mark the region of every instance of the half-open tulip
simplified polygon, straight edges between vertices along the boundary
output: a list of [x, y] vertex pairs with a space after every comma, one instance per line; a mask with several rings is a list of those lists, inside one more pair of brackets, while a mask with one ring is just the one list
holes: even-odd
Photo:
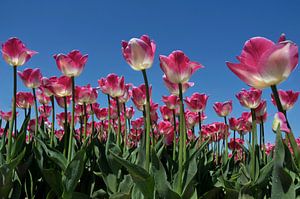
[[174, 127], [172, 123], [168, 121], [161, 121], [158, 125], [158, 129], [159, 133], [163, 135], [165, 139], [164, 139], [167, 146], [172, 144], [173, 143], [174, 135]]
[[160, 61], [160, 66], [169, 81], [176, 84], [188, 82], [192, 74], [198, 70], [198, 69], [203, 67], [201, 64], [190, 60], [182, 51], [178, 50], [177, 51], [173, 51], [169, 56], [160, 55], [159, 57]]
[[172, 95], [172, 94], [168, 96], [162, 96], [162, 100], [166, 105], [168, 108], [173, 110], [174, 109], [178, 108], [180, 103], [180, 100], [178, 96], [176, 95]]
[[133, 116], [135, 112], [134, 108], [131, 106], [132, 107], [127, 107], [126, 109], [126, 113], [125, 114], [127, 119], [131, 119]]
[[273, 131], [275, 131], [276, 132], [279, 127], [280, 129], [280, 130], [284, 132], [289, 133], [291, 132], [289, 126], [288, 128], [287, 121], [285, 115], [281, 112], [277, 112], [274, 117], [274, 119], [272, 127]]
[[54, 94], [55, 96], [60, 97], [71, 96], [72, 92], [72, 82], [70, 77], [64, 76], [62, 76], [58, 78], [53, 78], [50, 84], [51, 90]]
[[79, 76], [82, 72], [87, 61], [88, 57], [88, 55], [82, 55], [80, 51], [76, 50], [74, 50], [69, 53], [70, 54], [64, 55], [66, 54], [60, 54], [54, 55], [54, 58], [56, 61], [57, 66], [60, 71], [66, 76], [71, 77], [75, 77]]
[[184, 100], [186, 104], [190, 110], [190, 111], [195, 112], [203, 112], [205, 110], [208, 98], [209, 97], [205, 94], [201, 94], [196, 92], [197, 93], [193, 93], [191, 97], [186, 97], [186, 99]]
[[[166, 86], [171, 94], [179, 96], [179, 85], [175, 83], [173, 83], [167, 79], [167, 78], [164, 74], [163, 79], [163, 80]], [[182, 83], [182, 93], [185, 93], [187, 89], [195, 85], [194, 84], [193, 82], [184, 82], [186, 83]]]
[[272, 86], [278, 84], [287, 79], [291, 72], [294, 70], [298, 63], [298, 46], [290, 41], [285, 40], [285, 36], [283, 34], [280, 38], [279, 43], [275, 43], [265, 38], [261, 37], [254, 37], [246, 41], [240, 56], [237, 56], [237, 58], [240, 63], [232, 63], [228, 62], [226, 63], [230, 70], [234, 73], [243, 81], [247, 84], [255, 88], [259, 88], [260, 89]]
[[31, 57], [37, 53], [37, 52], [27, 49], [25, 45], [22, 42], [22, 41], [17, 38], [11, 38], [3, 44], [2, 45], [2, 54], [3, 58], [9, 65], [14, 66], [20, 66], [25, 64]]
[[39, 103], [44, 104], [48, 104], [51, 100], [49, 96], [45, 94], [43, 87], [39, 87], [41, 88], [38, 90], [37, 90], [36, 94], [37, 100], [38, 98]]
[[36, 88], [40, 86], [41, 84], [42, 75], [39, 68], [33, 69], [28, 68], [23, 71], [24, 72], [18, 71], [18, 74], [20, 78], [21, 78], [25, 86], [29, 88]]
[[[10, 121], [12, 118], [12, 111], [6, 112], [0, 111], [0, 118], [4, 119], [2, 120]], [[16, 115], [18, 115], [18, 112], [16, 112]]]
[[18, 108], [27, 109], [31, 107], [32, 105], [33, 107], [34, 102], [34, 98], [32, 93], [30, 92], [18, 92], [16, 95], [16, 105]]
[[138, 71], [141, 70], [147, 69], [151, 67], [154, 59], [155, 49], [156, 51], [156, 45], [152, 39], [151, 41], [148, 35], [144, 35], [139, 38], [133, 38], [128, 41], [130, 42], [124, 41], [122, 41], [122, 52], [123, 56], [126, 61], [133, 69]]
[[[143, 111], [143, 106], [147, 105], [146, 104], [146, 88], [145, 84], [142, 84], [138, 87], [133, 87], [132, 92], [132, 100], [137, 108], [138, 110]], [[152, 90], [152, 86], [149, 87], [149, 93], [151, 99]]]
[[102, 78], [99, 80], [98, 81], [99, 86], [101, 90], [104, 94], [107, 94], [114, 98], [116, 97], [120, 97], [124, 95], [125, 89], [124, 77], [122, 76], [120, 77], [115, 74], [109, 74], [106, 78]]
[[253, 88], [251, 88], [248, 90], [242, 89], [236, 96], [242, 106], [243, 106], [250, 109], [254, 109], [258, 107], [260, 103], [261, 100], [262, 90]]
[[227, 116], [228, 115], [232, 112], [232, 101], [230, 100], [231, 101], [222, 102], [224, 103], [220, 102], [215, 102], [213, 107], [215, 111], [218, 115], [218, 116], [223, 117]]
[[[295, 92], [291, 90], [286, 91], [282, 90], [278, 90], [278, 93], [280, 101], [284, 110], [289, 110], [293, 108], [294, 106], [294, 105], [298, 99], [298, 97], [300, 92]], [[276, 107], [276, 102], [273, 94], [271, 94], [271, 98], [272, 102]]]
[[77, 103], [81, 105], [86, 104], [92, 104], [96, 102], [98, 95], [97, 91], [96, 89], [91, 87], [89, 83], [87, 86], [76, 86], [75, 93], [75, 99]]

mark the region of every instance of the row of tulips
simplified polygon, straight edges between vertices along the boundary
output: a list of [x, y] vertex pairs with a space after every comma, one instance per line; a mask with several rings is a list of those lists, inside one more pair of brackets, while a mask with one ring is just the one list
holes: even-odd
[[[163, 106], [152, 101], [152, 87], [148, 82], [147, 71], [152, 65], [155, 56], [156, 44], [147, 35], [121, 42], [123, 57], [131, 68], [142, 73], [144, 80], [143, 84], [136, 86], [125, 82], [125, 78], [116, 74], [109, 74], [104, 78], [99, 79], [97, 87], [75, 85], [75, 80], [82, 72], [88, 60], [88, 56], [75, 49], [68, 54], [57, 54], [53, 56], [58, 69], [63, 73], [61, 77], [43, 77], [40, 70], [28, 68], [22, 71], [17, 71], [18, 67], [23, 65], [37, 53], [28, 49], [18, 38], [11, 38], [1, 46], [3, 58], [13, 69], [13, 87], [12, 110], [8, 112], [0, 111], [1, 159], [1, 169], [0, 196], [4, 198], [166, 198], [214, 198], [218, 197], [251, 198], [294, 198], [300, 195], [300, 138], [296, 139], [287, 117], [287, 111], [292, 109], [298, 98], [300, 92], [277, 90], [277, 85], [287, 79], [298, 63], [298, 47], [282, 34], [277, 44], [263, 37], [254, 37], [246, 42], [237, 63], [226, 62], [228, 68], [250, 87], [237, 93], [236, 97], [242, 106], [248, 109], [237, 118], [230, 116], [233, 108], [232, 100], [214, 103], [213, 109], [223, 122], [205, 123], [208, 95], [196, 92], [189, 96], [184, 96], [185, 91], [195, 84], [189, 80], [198, 69], [204, 68], [202, 64], [190, 60], [184, 52], [177, 50], [167, 56], [159, 55], [160, 67], [164, 74], [162, 78], [171, 95], [162, 97]], [[276, 135], [276, 143], [265, 143], [265, 123], [267, 119], [267, 100], [261, 99], [263, 89], [268, 87], [272, 89], [271, 100], [278, 110], [274, 117], [272, 129]], [[23, 82], [33, 92], [17, 92], [17, 74]], [[23, 109], [25, 118], [21, 127], [17, 126], [18, 109]], [[101, 106], [97, 103], [98, 96], [107, 98], [107, 107]], [[143, 117], [133, 117], [138, 110]], [[127, 105], [131, 99], [135, 107]], [[56, 103], [62, 111], [58, 114]], [[8, 122], [2, 128], [2, 121]], [[30, 113], [33, 106], [35, 114]], [[286, 136], [283, 140], [282, 131]]]

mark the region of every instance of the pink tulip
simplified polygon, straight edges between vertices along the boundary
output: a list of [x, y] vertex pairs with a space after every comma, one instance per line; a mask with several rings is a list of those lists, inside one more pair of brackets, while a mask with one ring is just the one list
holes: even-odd
[[290, 133], [290, 129], [288, 127], [285, 115], [283, 113], [279, 112], [277, 112], [274, 117], [274, 119], [272, 127], [273, 131], [277, 132], [277, 128], [280, 128], [281, 131], [288, 133]]
[[[65, 108], [65, 104], [64, 97], [57, 97], [55, 96], [56, 101], [57, 103], [61, 108]], [[70, 104], [71, 100], [71, 96], [67, 96], [66, 98], [66, 102], [67, 108]]]
[[231, 150], [238, 150], [242, 149], [241, 145], [244, 145], [244, 140], [239, 138], [234, 138], [236, 139], [231, 138], [229, 143], [228, 144], [228, 148]]
[[55, 94], [53, 93], [52, 88], [52, 83], [57, 80], [57, 77], [53, 76], [49, 78], [45, 77], [44, 76], [41, 80], [41, 83], [40, 90], [42, 90], [44, 95], [49, 97]]
[[287, 79], [290, 74], [295, 68], [298, 62], [298, 46], [290, 41], [285, 40], [285, 36], [283, 34], [280, 39], [279, 43], [275, 44], [275, 43], [265, 38], [261, 37], [256, 37], [252, 38], [246, 42], [243, 48], [241, 55], [236, 57], [240, 63], [234, 63], [226, 62], [226, 63], [230, 70], [234, 73], [243, 81], [247, 84], [255, 88], [262, 89], [274, 85], [278, 84]]
[[110, 74], [105, 78], [101, 78], [103, 79], [98, 80], [98, 83], [102, 92], [105, 94], [107, 94], [114, 98], [116, 97], [120, 97], [123, 95], [124, 95], [125, 90], [124, 77], [119, 77], [115, 74]]
[[122, 42], [122, 52], [123, 56], [126, 61], [132, 68], [133, 69], [138, 71], [141, 70], [147, 69], [151, 67], [154, 59], [155, 49], [156, 51], [156, 45], [152, 39], [151, 41], [148, 35], [144, 35], [140, 37], [140, 39], [136, 38], [132, 38], [129, 42], [123, 41]]
[[82, 72], [87, 61], [88, 57], [88, 55], [82, 55], [80, 51], [76, 50], [73, 50], [68, 54], [67, 55], [61, 54], [54, 55], [54, 58], [56, 61], [57, 66], [60, 71], [66, 76], [71, 77], [75, 77], [79, 76]]
[[50, 87], [52, 92], [53, 92], [55, 96], [60, 97], [62, 97], [71, 96], [72, 92], [72, 82], [70, 77], [64, 76], [62, 76], [58, 78], [53, 78], [51, 81]]
[[172, 144], [173, 143], [174, 135], [174, 128], [172, 123], [168, 121], [161, 121], [158, 125], [158, 130], [160, 134], [164, 136], [164, 139], [165, 143], [167, 146]]
[[262, 91], [259, 89], [251, 88], [248, 90], [242, 89], [236, 96], [238, 99], [241, 105], [245, 107], [250, 109], [254, 109], [258, 107], [260, 103], [261, 99]]
[[58, 138], [59, 141], [61, 141], [64, 135], [64, 130], [62, 129], [58, 129], [60, 130], [55, 130], [55, 137]]
[[[171, 94], [176, 95], [178, 96], [179, 94], [179, 85], [175, 83], [173, 83], [167, 79], [167, 78], [164, 74], [163, 79], [163, 80], [166, 86]], [[186, 83], [182, 83], [182, 93], [185, 93], [186, 90], [191, 87], [195, 85], [194, 84], [193, 82], [184, 82]]]
[[259, 105], [255, 110], [256, 119], [258, 123], [260, 123], [265, 122], [267, 118], [266, 105], [267, 105], [266, 100], [261, 100], [260, 104]]
[[39, 68], [33, 69], [27, 68], [22, 72], [18, 71], [18, 74], [19, 76], [22, 80], [25, 86], [29, 88], [36, 88], [40, 86], [41, 84], [42, 75]]
[[47, 94], [46, 96], [45, 93], [43, 89], [42, 90], [40, 89], [39, 90], [38, 89], [36, 93], [37, 101], [38, 99], [39, 103], [44, 104], [48, 104], [50, 102], [50, 98]]
[[178, 96], [176, 95], [171, 95], [167, 96], [162, 96], [162, 100], [166, 105], [168, 108], [173, 110], [174, 109], [178, 108], [180, 103], [180, 100]]
[[222, 102], [224, 103], [220, 102], [215, 102], [213, 107], [215, 111], [218, 115], [218, 116], [222, 117], [226, 117], [228, 115], [232, 112], [232, 101], [230, 100], [231, 101]]
[[181, 51], [177, 50], [178, 51], [173, 51], [168, 57], [163, 55], [159, 55], [160, 62], [160, 66], [169, 81], [176, 84], [188, 82], [192, 74], [198, 70], [199, 69], [204, 67], [200, 64], [196, 62], [190, 61], [188, 57]]
[[[146, 105], [146, 88], [145, 84], [142, 84], [138, 87], [134, 87], [133, 85], [132, 94], [132, 100], [135, 105], [136, 106], [138, 110], [143, 111], [143, 106]], [[151, 99], [152, 91], [152, 87], [150, 84], [149, 89], [149, 93]]]
[[[294, 106], [294, 105], [298, 99], [298, 97], [300, 92], [295, 92], [291, 90], [286, 91], [282, 90], [278, 90], [278, 94], [279, 94], [280, 101], [284, 110], [289, 110], [293, 108]], [[272, 102], [276, 107], [276, 102], [273, 94], [271, 94], [271, 98]]]
[[275, 144], [267, 143], [265, 146], [265, 151], [266, 155], [270, 155], [270, 154], [275, 148]]
[[142, 127], [144, 124], [144, 118], [143, 117], [139, 117], [141, 118], [137, 118], [136, 120], [131, 120], [131, 124], [133, 129], [137, 129], [142, 128]]
[[229, 118], [229, 128], [232, 130], [236, 131], [237, 129], [237, 121], [238, 123], [237, 119], [232, 117], [233, 118]]
[[81, 105], [86, 104], [92, 104], [96, 102], [98, 95], [97, 90], [91, 87], [89, 83], [87, 86], [81, 86], [83, 87], [77, 86], [76, 85], [75, 92], [75, 99], [77, 103]]
[[[8, 121], [10, 121], [12, 118], [12, 111], [6, 112], [0, 111], [0, 116], [3, 120]], [[18, 114], [18, 112], [16, 112], [16, 117]]]
[[[56, 118], [58, 125], [62, 128], [64, 127], [65, 119], [65, 114], [66, 113], [62, 112], [58, 114], [56, 114]], [[67, 121], [70, 125], [71, 121], [71, 114], [69, 111], [67, 114]], [[74, 124], [76, 124], [78, 120], [78, 117], [75, 117], [74, 120]]]
[[132, 89], [131, 91], [132, 84], [125, 84], [124, 94], [120, 97], [118, 99], [120, 103], [125, 103], [129, 101], [132, 96]]
[[47, 105], [43, 105], [39, 107], [38, 106], [38, 110], [40, 114], [40, 116], [41, 116], [45, 118], [48, 118], [50, 116], [52, 109], [52, 107]]
[[198, 113], [187, 110], [185, 113], [185, 116], [186, 126], [189, 130], [190, 129], [195, 126], [195, 124], [199, 123], [199, 118]]
[[161, 115], [163, 119], [163, 120], [167, 120], [168, 121], [173, 120], [173, 112], [171, 108], [170, 110], [167, 106], [163, 105], [165, 106], [160, 106], [160, 109], [159, 107], [161, 114]]
[[197, 93], [193, 93], [191, 97], [186, 97], [186, 99], [184, 100], [186, 104], [190, 110], [190, 111], [198, 113], [199, 112], [203, 112], [205, 110], [208, 98], [209, 97], [205, 94], [201, 94], [196, 92]]
[[216, 142], [224, 138], [225, 137], [225, 133], [228, 132], [227, 128], [228, 128], [226, 124], [221, 122], [213, 122], [215, 123], [204, 125], [202, 126], [201, 131], [205, 138], [206, 136], [210, 137], [212, 141]]
[[108, 109], [106, 108], [101, 108], [93, 110], [95, 111], [95, 114], [98, 120], [102, 121], [107, 119], [108, 113]]
[[135, 112], [134, 108], [131, 106], [132, 107], [127, 107], [126, 109], [126, 113], [125, 114], [127, 119], [131, 119], [133, 116]]
[[34, 98], [32, 93], [28, 92], [18, 92], [16, 95], [16, 105], [18, 108], [27, 109], [31, 107], [34, 103]]
[[37, 52], [27, 49], [25, 45], [22, 42], [22, 41], [17, 38], [10, 38], [8, 41], [3, 44], [2, 45], [2, 50], [3, 58], [9, 65], [14, 66], [20, 66], [25, 64], [33, 55], [37, 54]]

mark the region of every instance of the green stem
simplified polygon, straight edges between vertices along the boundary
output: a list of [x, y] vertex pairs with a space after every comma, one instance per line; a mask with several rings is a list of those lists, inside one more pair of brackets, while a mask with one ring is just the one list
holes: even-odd
[[198, 114], [199, 122], [199, 135], [200, 145], [202, 142], [202, 133], [201, 135], [202, 124], [201, 113], [199, 110]]
[[35, 124], [35, 136], [37, 136], [38, 130], [38, 121], [39, 123], [38, 118], [38, 111], [37, 104], [36, 95], [35, 88], [32, 88], [33, 92], [34, 100], [35, 116], [35, 121], [36, 119]]
[[121, 127], [121, 123], [120, 112], [120, 106], [119, 101], [117, 96], [115, 100], [116, 100], [117, 109], [118, 119], [118, 126], [117, 141], [117, 146], [121, 147], [120, 146], [121, 138], [121, 129], [122, 131]]
[[184, 141], [185, 143], [184, 136], [184, 119], [185, 121], [184, 115], [183, 98], [182, 88], [182, 84], [180, 83], [178, 84], [179, 88], [180, 108], [180, 122], [179, 131], [180, 129], [179, 136], [179, 147], [178, 168], [178, 182], [177, 192], [180, 194], [181, 194], [182, 190], [183, 172], [183, 161]]
[[68, 134], [69, 136], [68, 129], [67, 113], [67, 99], [65, 95], [64, 100], [64, 111], [65, 115], [63, 116], [65, 116], [64, 129], [64, 137], [65, 135], [64, 142], [64, 149], [63, 151], [66, 158], [67, 158], [67, 152], [68, 154], [67, 148], [68, 150], [67, 146], [68, 144], [67, 140], [68, 142]]
[[[108, 107], [108, 134], [110, 134], [111, 130], [111, 121], [110, 123], [111, 118], [110, 105], [111, 107], [110, 101], [110, 97], [107, 93]], [[108, 136], [109, 138], [109, 135]]]
[[69, 137], [68, 154], [68, 161], [69, 163], [72, 159], [73, 149], [73, 141], [74, 125], [75, 109], [75, 78], [73, 77], [71, 77], [72, 85], [72, 110], [71, 121]]
[[254, 159], [252, 159], [251, 172], [252, 176], [254, 179], [256, 168], [256, 151], [257, 139], [257, 135], [256, 120], [255, 109], [251, 109], [252, 121], [252, 137], [251, 135], [252, 139], [252, 157], [250, 157]]
[[145, 167], [147, 171], [149, 171], [150, 161], [150, 121], [150, 101], [149, 86], [147, 77], [146, 70], [142, 70], [142, 72], [146, 89], [146, 160]]
[[12, 111], [12, 117], [9, 123], [9, 127], [8, 140], [7, 154], [6, 158], [7, 162], [10, 162], [11, 160], [11, 153], [12, 137], [13, 127], [16, 115], [16, 101], [17, 83], [17, 66], [13, 66], [13, 94]]
[[125, 122], [125, 128], [123, 142], [124, 143], [123, 147], [123, 151], [125, 151], [127, 146], [127, 124], [126, 120], [127, 122], [126, 111], [126, 103], [123, 103], [124, 118]]
[[52, 120], [51, 129], [50, 144], [51, 148], [53, 147], [54, 141], [54, 131], [55, 115], [55, 106], [54, 101], [54, 97], [52, 94], [51, 98], [52, 112]]
[[173, 116], [173, 122], [174, 130], [173, 145], [173, 161], [175, 161], [176, 157], [176, 118], [175, 109], [172, 110]]
[[228, 158], [228, 128], [227, 119], [225, 115], [224, 117], [224, 121], [226, 125], [225, 138], [225, 146], [224, 157], [225, 155], [224, 159], [224, 163], [226, 163]]
[[83, 103], [84, 115], [84, 141], [87, 137], [87, 114], [86, 107], [86, 103]]

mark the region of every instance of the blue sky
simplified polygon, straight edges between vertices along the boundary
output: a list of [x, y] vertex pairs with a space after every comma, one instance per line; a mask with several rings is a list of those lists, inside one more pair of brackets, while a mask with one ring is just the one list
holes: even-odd
[[[247, 111], [240, 106], [234, 95], [241, 89], [248, 87], [234, 75], [225, 65], [225, 61], [235, 61], [235, 56], [239, 54], [245, 41], [254, 36], [264, 36], [276, 42], [282, 32], [286, 33], [287, 38], [300, 45], [300, 28], [299, 24], [300, 14], [299, 9], [300, 1], [255, 1], [191, 1], [140, 1], [136, 0], [126, 1], [85, 1], [81, 0], [67, 1], [63, 0], [41, 1], [28, 0], [24, 1], [16, 1], [2, 0], [0, 4], [0, 43], [4, 42], [10, 37], [14, 36], [18, 37], [31, 49], [40, 52], [25, 65], [19, 68], [20, 69], [40, 67], [44, 76], [60, 75], [52, 55], [58, 53], [67, 53], [75, 48], [89, 55], [89, 60], [83, 73], [76, 79], [76, 83], [80, 85], [91, 84], [97, 87], [97, 80], [112, 72], [125, 76], [126, 81], [138, 85], [143, 82], [142, 74], [133, 70], [127, 65], [122, 56], [120, 42], [146, 33], [158, 44], [154, 63], [151, 69], [147, 71], [150, 82], [153, 86], [153, 100], [161, 104], [161, 95], [167, 95], [168, 91], [163, 85], [162, 72], [159, 66], [158, 54], [167, 55], [177, 49], [183, 50], [192, 60], [202, 63], [205, 67], [192, 76], [191, 81], [195, 82], [195, 86], [189, 89], [185, 96], [190, 95], [194, 92], [204, 92], [210, 95], [206, 113], [209, 118], [204, 122], [223, 121], [222, 117], [218, 118], [212, 108], [213, 102], [233, 99], [234, 105], [232, 116], [238, 117], [242, 111]], [[8, 112], [12, 93], [12, 69], [1, 58], [0, 63], [0, 109]], [[274, 142], [274, 136], [270, 128], [276, 110], [270, 101], [270, 89], [266, 89], [262, 92], [268, 103], [268, 123], [266, 127], [267, 140]], [[289, 78], [278, 87], [284, 89], [291, 89], [300, 91], [300, 71], [298, 67]], [[300, 106], [298, 102], [292, 111], [288, 112], [290, 122], [298, 138], [300, 126], [297, 122], [300, 115]], [[18, 91], [27, 91], [20, 79], [18, 79]], [[99, 99], [100, 105], [106, 105], [105, 96], [100, 94]]]

